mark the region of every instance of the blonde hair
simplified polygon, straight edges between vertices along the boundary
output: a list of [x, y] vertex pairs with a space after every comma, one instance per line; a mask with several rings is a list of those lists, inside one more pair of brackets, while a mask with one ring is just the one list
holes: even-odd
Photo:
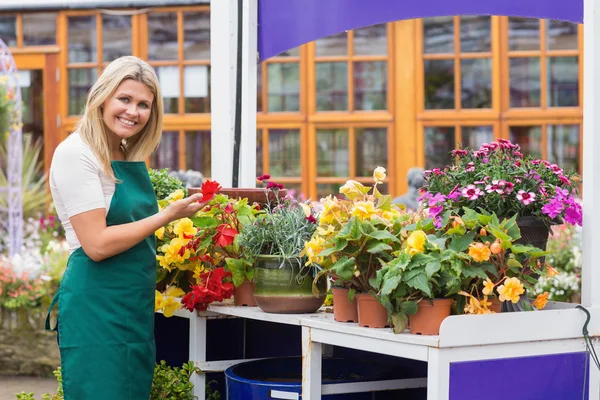
[[108, 65], [89, 91], [85, 109], [82, 117], [75, 127], [75, 132], [79, 132], [80, 136], [87, 143], [98, 158], [104, 170], [112, 179], [116, 181], [111, 165], [111, 149], [109, 143], [109, 133], [103, 121], [101, 108], [103, 104], [116, 90], [119, 85], [125, 80], [130, 79], [141, 82], [147, 86], [155, 97], [151, 107], [150, 117], [143, 129], [133, 137], [122, 141], [126, 160], [131, 161], [143, 161], [153, 153], [159, 145], [162, 133], [163, 123], [163, 102], [157, 75], [152, 67], [144, 61], [134, 56], [124, 56], [115, 60]]

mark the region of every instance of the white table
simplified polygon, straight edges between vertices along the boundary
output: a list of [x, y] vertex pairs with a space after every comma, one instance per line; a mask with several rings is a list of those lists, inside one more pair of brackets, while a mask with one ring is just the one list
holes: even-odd
[[[529, 357], [552, 355], [567, 355], [586, 351], [581, 329], [586, 319], [584, 313], [569, 304], [551, 303], [548, 310], [536, 312], [508, 313], [476, 316], [468, 315], [449, 317], [443, 322], [439, 336], [412, 335], [408, 333], [395, 334], [389, 329], [360, 328], [357, 324], [334, 322], [332, 313], [323, 311], [313, 314], [268, 314], [255, 307], [237, 307], [230, 305], [211, 305], [208, 311], [196, 315], [183, 311], [176, 312], [178, 316], [190, 318], [190, 358], [205, 372], [223, 371], [230, 366], [246, 360], [206, 361], [206, 319], [233, 317], [301, 326], [302, 332], [303, 380], [302, 400], [320, 399], [322, 394], [344, 393], [363, 391], [368, 383], [345, 384], [343, 389], [338, 385], [321, 385], [321, 361], [324, 345], [332, 345], [428, 362], [428, 378], [378, 382], [378, 389], [414, 388], [427, 386], [428, 400], [456, 400], [450, 395], [451, 364], [487, 360], [525, 360]], [[590, 399], [600, 400], [600, 373], [593, 364], [589, 370], [590, 384]], [[592, 337], [600, 336], [600, 308], [589, 309], [592, 317], [588, 328]], [[195, 395], [204, 398], [205, 379], [203, 374], [198, 374], [194, 376]]]

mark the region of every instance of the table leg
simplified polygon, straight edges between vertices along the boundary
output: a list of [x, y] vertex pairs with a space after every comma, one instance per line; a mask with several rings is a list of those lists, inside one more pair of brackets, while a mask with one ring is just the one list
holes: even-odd
[[449, 360], [446, 353], [441, 349], [429, 348], [428, 363], [427, 392], [427, 400], [449, 400], [449, 371], [450, 367]]
[[[190, 318], [189, 347], [189, 360], [198, 363], [206, 361], [206, 341], [207, 319], [203, 317], [194, 316]], [[190, 381], [194, 384], [193, 395], [198, 397], [198, 399], [205, 399], [205, 395], [206, 375], [203, 373], [196, 373], [191, 376]]]
[[322, 343], [313, 342], [311, 338], [311, 328], [303, 326], [302, 329], [302, 396], [303, 400], [320, 400], [321, 398]]

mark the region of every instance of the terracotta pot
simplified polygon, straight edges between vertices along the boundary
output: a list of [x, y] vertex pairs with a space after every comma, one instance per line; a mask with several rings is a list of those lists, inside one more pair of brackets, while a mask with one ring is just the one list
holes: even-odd
[[243, 283], [239, 286], [234, 288], [234, 304], [237, 306], [244, 306], [253, 307], [257, 306], [256, 302], [254, 298], [254, 291], [253, 284], [246, 278]]
[[387, 309], [378, 301], [376, 297], [369, 294], [362, 293], [356, 295], [355, 298], [357, 300], [358, 316], [358, 322], [360, 327], [379, 328], [389, 327]]
[[315, 297], [312, 291], [314, 271], [307, 271], [303, 269], [302, 273], [298, 273], [303, 266], [295, 259], [283, 259], [278, 256], [259, 255], [256, 259], [254, 281], [254, 297], [259, 308], [268, 313], [293, 314], [312, 313], [318, 310], [325, 301], [327, 289], [327, 281], [324, 275], [318, 282], [319, 296]]
[[339, 288], [335, 287], [332, 288], [333, 298], [334, 320], [340, 322], [358, 322], [358, 316], [357, 301], [355, 297], [351, 303], [348, 298], [348, 294], [349, 290], [344, 288]]
[[[218, 193], [223, 194], [233, 199], [246, 198], [248, 199], [248, 204], [251, 205], [256, 202], [263, 208], [267, 201], [267, 196], [263, 188], [222, 188]], [[201, 193], [201, 188], [188, 188], [188, 196], [197, 193]], [[269, 190], [269, 200], [271, 203], [276, 202], [275, 192]], [[282, 189], [278, 191], [278, 197], [281, 199], [287, 195], [287, 189]]]
[[502, 303], [498, 298], [493, 298], [488, 300], [492, 303], [490, 307], [488, 308], [492, 311], [496, 313], [501, 313]]
[[416, 314], [409, 316], [410, 332], [411, 334], [432, 335], [439, 335], [440, 326], [443, 320], [450, 315], [453, 302], [453, 299], [435, 299], [433, 300], [421, 300], [418, 304], [418, 310]]

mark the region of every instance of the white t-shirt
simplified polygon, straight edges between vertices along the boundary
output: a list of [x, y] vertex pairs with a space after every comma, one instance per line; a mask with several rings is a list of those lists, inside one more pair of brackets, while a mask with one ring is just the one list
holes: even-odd
[[58, 146], [54, 153], [50, 170], [50, 188], [57, 213], [64, 227], [71, 253], [81, 246], [69, 219], [73, 216], [94, 209], [105, 208], [107, 214], [115, 189], [115, 184], [104, 171], [99, 161], [91, 149], [82, 139], [78, 132], [72, 134]]

